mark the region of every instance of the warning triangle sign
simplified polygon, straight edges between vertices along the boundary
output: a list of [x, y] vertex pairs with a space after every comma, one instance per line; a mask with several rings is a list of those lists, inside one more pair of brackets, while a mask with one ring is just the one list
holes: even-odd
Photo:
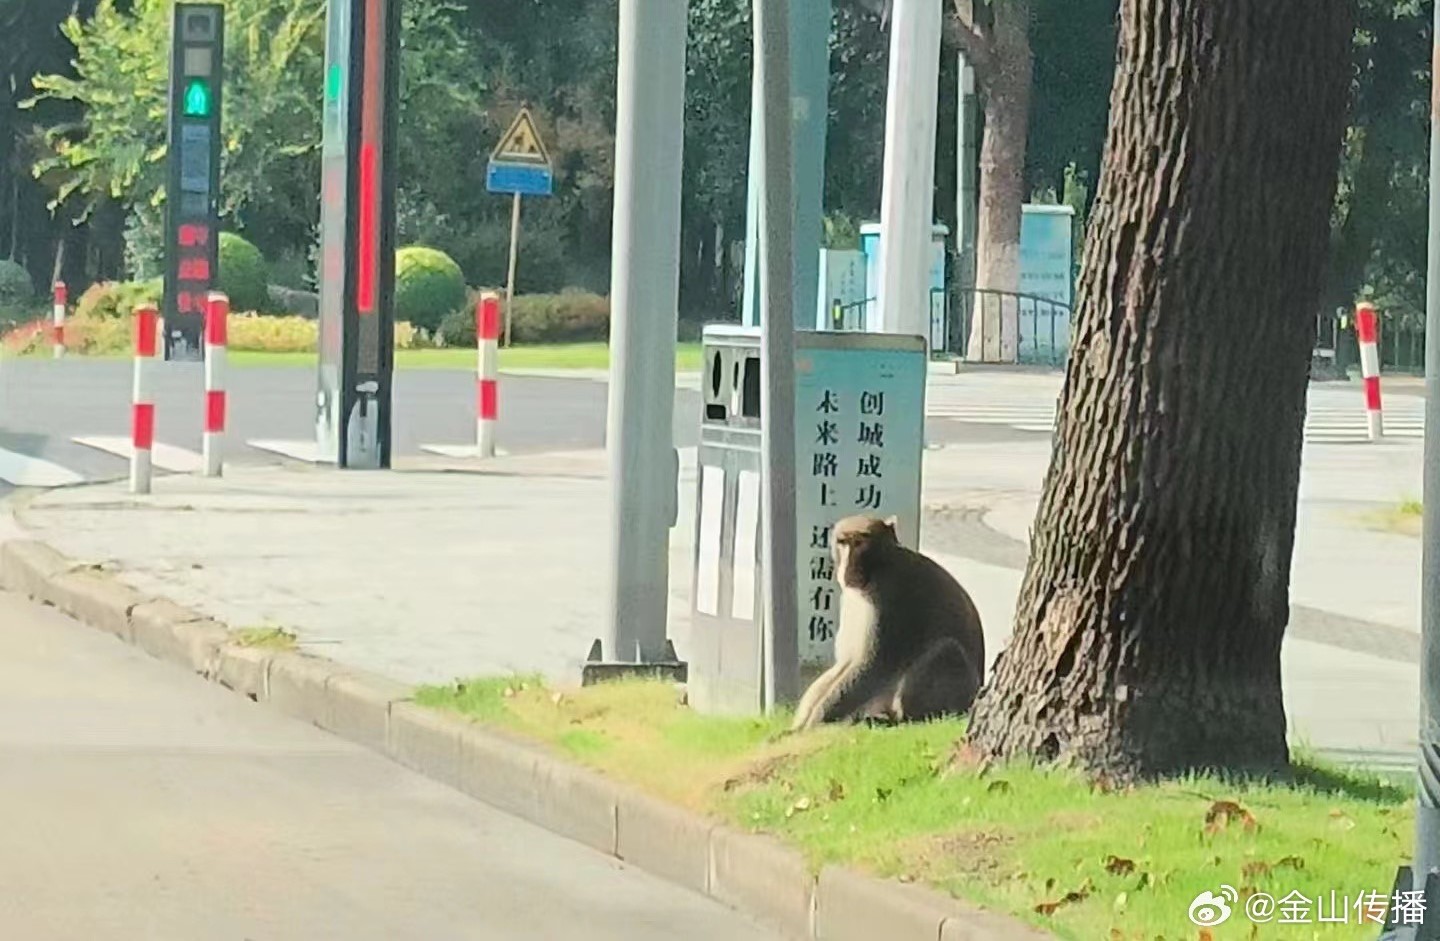
[[491, 159], [498, 162], [513, 162], [548, 165], [550, 161], [528, 108], [522, 108], [492, 154]]

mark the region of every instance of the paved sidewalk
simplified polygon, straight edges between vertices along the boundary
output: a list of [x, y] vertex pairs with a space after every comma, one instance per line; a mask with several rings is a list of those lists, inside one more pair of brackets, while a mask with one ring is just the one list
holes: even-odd
[[[235, 626], [279, 624], [298, 632], [302, 645], [326, 656], [408, 682], [443, 682], [461, 676], [529, 669], [572, 680], [603, 623], [607, 465], [602, 451], [500, 458], [480, 469], [473, 461], [414, 461], [389, 474], [292, 466], [228, 468], [224, 480], [157, 476], [153, 497], [131, 499], [121, 483], [44, 492], [18, 509], [24, 527], [73, 558], [117, 563], [136, 588], [167, 596]], [[1366, 528], [1364, 516], [1419, 491], [1419, 442], [1307, 447], [1293, 594], [1295, 609], [1283, 657], [1294, 733], [1317, 746], [1403, 764], [1410, 762], [1418, 695], [1418, 539]], [[1007, 640], [1037, 494], [1049, 459], [1049, 442], [1037, 440], [949, 447], [928, 452], [922, 545], [970, 587], [981, 608], [991, 651], [998, 652]], [[694, 451], [683, 452], [681, 514], [671, 542], [671, 635], [682, 658], [688, 646], [694, 500]]]

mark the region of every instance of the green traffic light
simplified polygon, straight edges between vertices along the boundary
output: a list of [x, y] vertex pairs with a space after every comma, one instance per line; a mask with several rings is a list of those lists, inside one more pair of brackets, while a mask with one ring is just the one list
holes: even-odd
[[211, 93], [207, 82], [199, 79], [192, 79], [186, 89], [183, 101], [183, 112], [185, 116], [207, 118], [211, 112]]

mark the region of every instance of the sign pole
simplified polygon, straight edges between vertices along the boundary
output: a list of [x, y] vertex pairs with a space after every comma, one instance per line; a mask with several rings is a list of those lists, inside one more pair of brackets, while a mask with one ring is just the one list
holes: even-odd
[[755, 0], [754, 12], [757, 84], [761, 90], [762, 117], [759, 131], [765, 171], [760, 211], [760, 277], [763, 306], [761, 318], [762, 425], [761, 444], [763, 532], [762, 557], [764, 612], [764, 699], [767, 712], [799, 697], [799, 678], [796, 502], [794, 256], [796, 237], [792, 208], [792, 134], [790, 96], [789, 0]]
[[511, 331], [518, 252], [521, 205], [521, 194], [517, 191], [513, 197], [509, 258], [508, 263], [505, 327], [505, 348], [511, 347]]

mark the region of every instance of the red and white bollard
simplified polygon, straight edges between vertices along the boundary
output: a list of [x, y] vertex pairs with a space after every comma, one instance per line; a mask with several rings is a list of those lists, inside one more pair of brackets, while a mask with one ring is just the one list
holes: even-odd
[[156, 355], [158, 327], [158, 313], [154, 305], [136, 306], [134, 313], [135, 354], [132, 399], [132, 446], [130, 476], [130, 491], [134, 494], [149, 494], [151, 489], [152, 460], [155, 420], [154, 406], [148, 381], [149, 365]]
[[1367, 416], [1368, 436], [1373, 442], [1383, 437], [1383, 427], [1378, 346], [1378, 321], [1376, 309], [1372, 303], [1364, 302], [1357, 305], [1356, 319]]
[[500, 332], [500, 301], [498, 293], [485, 292], [477, 303], [476, 316], [478, 355], [477, 406], [477, 456], [483, 458], [494, 457], [496, 426], [498, 415], [498, 340]]
[[212, 291], [207, 297], [205, 320], [204, 374], [205, 378], [205, 423], [202, 447], [204, 475], [208, 477], [221, 477], [223, 462], [223, 439], [226, 421], [226, 393], [224, 387], [224, 375], [228, 342], [227, 325], [230, 305], [226, 294]]
[[53, 286], [52, 339], [54, 359], [61, 359], [65, 354], [64, 326], [68, 299], [68, 290], [66, 284], [62, 281], [56, 281]]

